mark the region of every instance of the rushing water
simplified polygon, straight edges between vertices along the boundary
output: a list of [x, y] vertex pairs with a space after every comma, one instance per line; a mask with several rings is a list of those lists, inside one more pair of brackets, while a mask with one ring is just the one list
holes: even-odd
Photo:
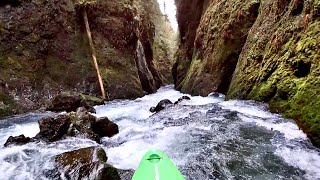
[[[160, 89], [157, 93], [134, 100], [118, 100], [109, 102], [105, 105], [96, 107], [98, 117], [107, 116], [119, 125], [120, 133], [111, 138], [104, 138], [101, 145], [106, 151], [109, 158], [107, 162], [118, 168], [127, 169], [134, 169], [138, 166], [140, 159], [149, 148], [157, 148], [163, 150], [176, 164], [187, 179], [203, 180], [208, 179], [308, 179], [312, 180], [320, 179], [320, 151], [311, 145], [306, 136], [293, 121], [281, 118], [281, 116], [268, 112], [264, 104], [259, 104], [249, 101], [224, 101], [224, 96], [192, 97], [190, 101], [186, 100], [177, 105], [169, 107], [157, 114], [153, 114], [148, 111], [151, 106], [155, 106], [159, 101], [166, 98], [175, 101], [184, 94], [174, 90], [171, 85]], [[98, 144], [90, 140], [78, 138], [69, 138], [52, 144], [38, 143], [32, 143], [22, 146], [14, 146], [0, 149], [0, 165], [1, 179], [45, 179], [44, 173], [53, 167], [52, 157], [63, 152]], [[33, 136], [39, 131], [37, 121], [45, 115], [30, 114], [28, 115], [0, 121], [0, 143], [4, 144], [8, 136], [24, 134], [28, 136]]]

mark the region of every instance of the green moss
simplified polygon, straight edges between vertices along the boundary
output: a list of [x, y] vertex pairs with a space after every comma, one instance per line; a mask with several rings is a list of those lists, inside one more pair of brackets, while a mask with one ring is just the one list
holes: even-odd
[[2, 109], [0, 105], [0, 118], [3, 117], [8, 116], [13, 114], [14, 107], [15, 109], [17, 105], [13, 98], [8, 95], [4, 94], [6, 93], [0, 92], [0, 103], [1, 103], [3, 107]]
[[250, 92], [249, 97], [250, 99], [254, 99], [258, 101], [268, 102], [271, 98], [273, 98], [276, 92], [276, 87], [274, 83], [270, 81], [268, 81], [260, 84], [254, 87], [252, 91]]
[[100, 163], [104, 163], [107, 162], [108, 158], [106, 155], [105, 151], [103, 150], [105, 149], [100, 148], [99, 147], [96, 151], [98, 159], [100, 162]]
[[104, 102], [103, 99], [99, 98], [95, 96], [86, 95], [84, 94], [80, 94], [80, 96], [81, 100], [85, 101], [89, 101], [95, 103], [103, 103]]

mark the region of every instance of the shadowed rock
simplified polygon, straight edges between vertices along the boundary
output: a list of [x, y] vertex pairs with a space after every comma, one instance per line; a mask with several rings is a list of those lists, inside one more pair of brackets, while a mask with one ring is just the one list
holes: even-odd
[[40, 132], [36, 135], [35, 139], [40, 139], [45, 141], [50, 142], [56, 141], [62, 138], [67, 132], [71, 123], [71, 121], [70, 116], [66, 115], [61, 115], [54, 118], [53, 117], [49, 117], [41, 119], [38, 123], [39, 123]]
[[21, 135], [17, 136], [11, 136], [9, 137], [4, 145], [4, 147], [6, 147], [10, 145], [23, 145], [28, 143], [32, 140], [30, 139], [32, 138], [26, 137], [24, 135]]
[[165, 99], [163, 100], [162, 100], [158, 103], [156, 107], [152, 107], [150, 108], [150, 112], [159, 112], [164, 109], [168, 106], [173, 104], [170, 100], [166, 99]]
[[93, 113], [95, 113], [93, 106], [97, 105], [101, 105], [105, 103], [103, 99], [92, 96], [81, 94], [74, 94], [60, 93], [60, 94], [54, 97], [51, 101], [49, 105], [49, 106], [45, 109], [49, 111], [60, 112], [64, 111], [69, 112], [74, 112], [80, 107], [84, 107], [88, 110]]
[[110, 121], [107, 117], [105, 117], [97, 119], [92, 128], [93, 128], [93, 131], [101, 137], [106, 137], [104, 136], [111, 137], [115, 135], [115, 134], [119, 133], [119, 130], [118, 125]]
[[183, 96], [179, 98], [178, 101], [177, 101], [173, 104], [177, 104], [184, 100], [190, 100], [192, 99], [188, 96]]

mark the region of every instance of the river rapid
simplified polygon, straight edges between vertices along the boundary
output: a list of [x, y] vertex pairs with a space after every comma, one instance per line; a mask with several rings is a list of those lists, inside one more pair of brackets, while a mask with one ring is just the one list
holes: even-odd
[[[320, 151], [311, 144], [305, 135], [292, 120], [284, 119], [280, 115], [270, 113], [265, 105], [251, 101], [243, 101], [235, 100], [225, 101], [223, 95], [212, 94], [207, 97], [194, 96], [189, 100], [185, 100], [177, 105], [171, 106], [156, 114], [149, 112], [150, 107], [155, 106], [161, 99], [168, 99], [173, 102], [185, 94], [175, 91], [172, 85], [160, 88], [157, 93], [133, 100], [116, 100], [109, 102], [105, 105], [95, 107], [97, 112], [94, 116], [101, 117], [106, 116], [111, 120], [119, 125], [119, 133], [111, 138], [103, 138], [101, 145], [90, 140], [79, 137], [75, 138], [68, 138], [51, 144], [41, 143], [30, 143], [22, 146], [0, 147], [0, 165], [1, 179], [31, 179], [46, 179], [45, 173], [54, 167], [53, 156], [68, 151], [91, 146], [100, 146], [105, 149], [108, 157], [108, 163], [120, 169], [136, 169], [143, 154], [150, 148], [157, 148], [165, 152], [173, 161], [187, 179], [201, 180], [212, 179], [302, 179], [314, 180], [320, 179]], [[23, 134], [30, 137], [35, 136], [39, 131], [38, 120], [45, 116], [53, 114], [49, 112], [45, 114], [25, 114], [0, 121], [0, 144], [4, 144], [8, 137]]]

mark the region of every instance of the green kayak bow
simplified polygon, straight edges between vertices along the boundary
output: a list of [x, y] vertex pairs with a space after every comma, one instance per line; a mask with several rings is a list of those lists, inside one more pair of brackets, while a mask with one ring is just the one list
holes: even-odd
[[158, 150], [154, 149], [156, 150], [149, 150], [143, 157], [138, 167], [133, 176], [132, 180], [183, 180], [185, 179], [178, 169], [177, 168], [172, 162], [162, 151]]

